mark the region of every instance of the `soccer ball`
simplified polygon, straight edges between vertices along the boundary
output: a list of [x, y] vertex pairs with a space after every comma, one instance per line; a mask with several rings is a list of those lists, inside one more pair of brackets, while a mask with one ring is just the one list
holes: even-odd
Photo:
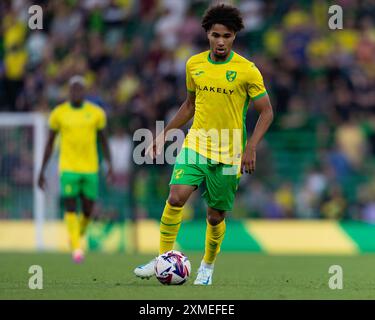
[[180, 252], [175, 250], [171, 250], [158, 256], [156, 260], [155, 267], [155, 274], [157, 278], [162, 284], [169, 285], [180, 285], [186, 282], [191, 272], [191, 265], [189, 260], [184, 254]]

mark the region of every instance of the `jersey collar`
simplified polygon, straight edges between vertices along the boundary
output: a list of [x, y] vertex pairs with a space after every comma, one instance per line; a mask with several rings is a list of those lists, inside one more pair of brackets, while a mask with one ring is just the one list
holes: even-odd
[[210, 55], [211, 51], [208, 52], [208, 61], [213, 64], [225, 64], [231, 61], [232, 57], [233, 59], [234, 52], [232, 49], [229, 56], [225, 61], [216, 61], [212, 60]]
[[84, 108], [85, 104], [85, 100], [84, 99], [80, 107], [73, 107], [72, 103], [69, 101], [69, 105], [71, 109], [76, 110], [80, 110]]

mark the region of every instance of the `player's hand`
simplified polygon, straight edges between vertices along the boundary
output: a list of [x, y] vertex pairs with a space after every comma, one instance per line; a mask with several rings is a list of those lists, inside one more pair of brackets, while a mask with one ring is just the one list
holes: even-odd
[[164, 144], [165, 142], [164, 138], [164, 134], [161, 134], [153, 140], [152, 144], [149, 145], [146, 150], [146, 155], [147, 155], [153, 159], [160, 155], [163, 149]]
[[242, 155], [241, 166], [241, 174], [246, 173], [251, 174], [255, 171], [256, 165], [256, 147], [251, 147], [253, 146], [248, 145], [245, 150], [244, 154]]
[[43, 173], [40, 173], [40, 174], [38, 178], [38, 185], [40, 189], [44, 191], [46, 186], [46, 181]]

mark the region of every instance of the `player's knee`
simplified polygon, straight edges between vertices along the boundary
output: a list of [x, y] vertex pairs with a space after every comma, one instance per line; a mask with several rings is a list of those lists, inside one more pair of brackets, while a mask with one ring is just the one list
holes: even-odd
[[92, 210], [86, 210], [88, 209], [84, 210], [86, 209], [82, 210], [83, 215], [87, 218], [90, 218], [92, 215]]
[[76, 212], [76, 203], [75, 199], [68, 198], [64, 200], [64, 202], [65, 210], [71, 212]]
[[168, 199], [168, 203], [172, 206], [177, 207], [181, 207], [185, 204], [185, 200], [177, 193], [171, 192], [169, 195]]
[[207, 220], [209, 224], [213, 226], [217, 225], [223, 221], [224, 219], [224, 215], [222, 214], [216, 213], [218, 214], [210, 214], [207, 216]]
[[91, 217], [93, 212], [94, 206], [94, 202], [90, 200], [91, 201], [83, 200], [82, 203], [82, 212], [87, 218]]

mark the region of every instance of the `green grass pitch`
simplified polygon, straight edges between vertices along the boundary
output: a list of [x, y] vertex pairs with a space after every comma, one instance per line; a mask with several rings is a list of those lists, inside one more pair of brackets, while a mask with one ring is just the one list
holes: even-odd
[[[201, 258], [201, 254], [187, 252], [192, 264], [192, 276], [187, 283], [181, 286], [162, 286], [155, 278], [144, 280], [133, 277], [133, 267], [148, 260], [151, 256], [117, 254], [109, 254], [89, 253], [82, 265], [73, 265], [68, 254], [40, 253], [36, 254], [8, 253], [0, 253], [0, 299], [161, 299], [243, 299], [247, 300], [258, 299], [375, 299], [375, 255], [337, 256], [270, 256], [262, 254], [236, 253], [221, 253], [217, 260], [212, 287], [193, 286], [193, 282], [197, 268]], [[27, 271], [31, 265], [40, 265], [43, 269], [43, 290], [30, 290], [27, 283], [32, 275]], [[343, 270], [343, 290], [331, 290], [328, 285], [330, 275], [328, 271], [331, 265], [340, 265]]]

